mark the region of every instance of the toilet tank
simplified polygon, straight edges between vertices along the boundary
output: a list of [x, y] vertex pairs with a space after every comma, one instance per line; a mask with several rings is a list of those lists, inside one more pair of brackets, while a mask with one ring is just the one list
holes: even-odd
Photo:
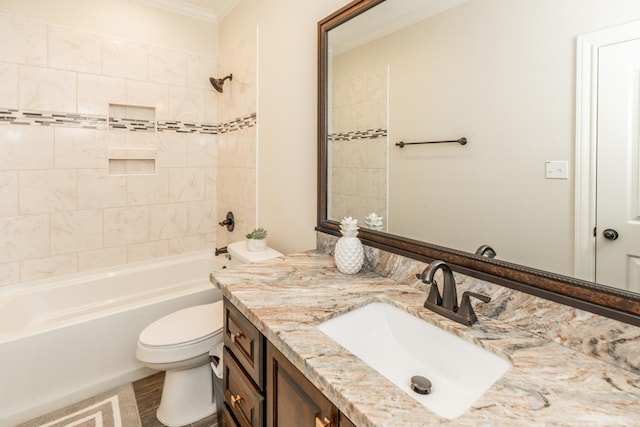
[[261, 251], [249, 251], [247, 248], [247, 243], [245, 239], [241, 241], [235, 242], [227, 245], [227, 249], [232, 259], [240, 262], [241, 263], [255, 263], [283, 256], [283, 254], [269, 247]]

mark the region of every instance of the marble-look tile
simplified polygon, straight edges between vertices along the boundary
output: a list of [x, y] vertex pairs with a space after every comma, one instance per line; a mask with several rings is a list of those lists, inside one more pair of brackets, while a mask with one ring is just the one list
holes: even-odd
[[127, 80], [126, 91], [126, 103], [128, 104], [149, 107], [154, 107], [156, 110], [156, 116], [158, 120], [167, 120], [172, 118], [169, 115], [169, 89], [167, 85], [158, 83], [142, 81]]
[[83, 114], [108, 115], [109, 109], [109, 103], [124, 104], [126, 100], [126, 79], [79, 73], [77, 77], [77, 103], [78, 113]]
[[100, 36], [77, 30], [55, 26], [48, 26], [48, 66], [52, 68], [62, 69], [71, 71], [82, 72], [97, 74], [101, 73], [101, 52], [102, 40]]
[[72, 72], [36, 67], [21, 65], [19, 68], [19, 109], [75, 113], [77, 110], [77, 93], [76, 74]]
[[359, 169], [357, 172], [357, 194], [365, 197], [382, 198], [386, 198], [387, 188], [386, 169]]
[[187, 167], [187, 135], [175, 132], [159, 132], [157, 135], [158, 150], [157, 155], [157, 167]]
[[205, 174], [203, 168], [169, 168], [169, 202], [179, 202], [203, 200], [205, 195]]
[[105, 168], [107, 165], [107, 159], [106, 130], [56, 127], [54, 132], [55, 144], [55, 169], [86, 169]]
[[208, 167], [210, 168], [205, 168], [205, 194], [204, 196], [205, 200], [217, 200], [217, 169], [212, 167]]
[[26, 260], [20, 262], [20, 273], [21, 281], [24, 282], [43, 279], [58, 276], [76, 273], [78, 270], [77, 254], [67, 254], [35, 259]]
[[211, 124], [220, 123], [218, 111], [218, 101], [216, 96], [217, 92], [213, 89], [205, 90], [204, 98], [205, 108], [205, 123]]
[[200, 123], [205, 122], [205, 94], [204, 90], [198, 89], [175, 86], [169, 86], [169, 116], [173, 120], [177, 120], [187, 122], [196, 122]]
[[208, 90], [213, 89], [208, 79], [211, 77], [216, 77], [217, 63], [216, 58], [206, 56], [191, 54], [187, 54], [187, 86], [193, 88]]
[[196, 167], [217, 166], [217, 135], [190, 134], [187, 139], [188, 167]]
[[366, 76], [366, 99], [370, 100], [374, 100], [384, 98], [386, 99], [387, 93], [387, 75], [386, 71], [374, 72], [376, 71], [369, 71]]
[[102, 210], [88, 210], [84, 211], [78, 211], [58, 213], [53, 213], [50, 216], [51, 248], [51, 255], [91, 250], [101, 248], [103, 244], [103, 214]]
[[185, 236], [187, 234], [188, 216], [189, 209], [186, 203], [173, 203], [169, 204], [161, 204], [149, 206], [149, 240], [159, 240]]
[[187, 82], [187, 55], [185, 52], [150, 46], [148, 56], [148, 80], [154, 82], [169, 84], [174, 85], [185, 86]]
[[51, 169], [54, 165], [54, 131], [52, 127], [29, 126], [17, 125], [2, 125], [0, 128], [0, 170], [18, 170], [41, 169]]
[[188, 234], [200, 234], [211, 233], [216, 230], [217, 223], [215, 219], [216, 205], [214, 200], [205, 200], [207, 201], [190, 202], [188, 205]]
[[47, 32], [45, 24], [20, 19], [4, 15], [0, 15], [0, 44], [0, 57], [4, 61], [21, 64], [25, 64], [39, 66], [47, 66]]
[[206, 248], [205, 238], [204, 235], [196, 235], [194, 236], [188, 236], [169, 240], [169, 255], [173, 255], [202, 250]]
[[6, 263], [0, 264], [0, 286], [6, 286], [18, 283], [20, 279], [19, 274], [20, 271], [18, 262], [11, 263]]
[[82, 251], [78, 253], [78, 271], [86, 271], [99, 269], [113, 266], [122, 265], [127, 263], [127, 248], [123, 246], [120, 247], [104, 248], [86, 251]]
[[126, 192], [126, 176], [109, 176], [106, 169], [83, 169], [77, 171], [78, 183], [78, 209], [94, 209], [126, 206], [127, 201]]
[[368, 140], [367, 147], [367, 166], [371, 168], [383, 169], [387, 168], [388, 138], [374, 138]]
[[170, 188], [169, 171], [173, 171], [173, 169], [160, 168], [155, 175], [131, 175], [126, 177], [127, 183], [127, 200], [129, 205], [143, 205], [165, 203], [169, 201]]
[[75, 210], [77, 205], [77, 179], [75, 170], [40, 170], [36, 171], [21, 171], [19, 175], [19, 202], [21, 214], [32, 214]]
[[2, 201], [0, 204], [0, 216], [13, 216], [18, 215], [18, 173], [15, 171], [0, 171], [0, 200]]
[[127, 262], [130, 263], [150, 259], [167, 256], [169, 255], [169, 244], [168, 240], [162, 240], [158, 241], [154, 241], [146, 243], [127, 245]]
[[18, 109], [18, 66], [15, 64], [0, 62], [0, 101], [1, 99], [3, 108], [9, 108]]
[[347, 87], [347, 93], [348, 103], [351, 105], [360, 103], [366, 100], [367, 96], [367, 81], [366, 76], [359, 74], [353, 76], [348, 80]]
[[113, 39], [103, 39], [102, 46], [102, 74], [108, 76], [118, 77], [130, 79], [143, 80], [147, 80], [148, 59], [147, 61], [148, 51], [147, 46], [128, 41]]
[[104, 247], [122, 246], [137, 243], [142, 243], [148, 241], [149, 231], [149, 213], [148, 206], [142, 206], [138, 207], [104, 209]]
[[218, 193], [220, 200], [247, 208], [255, 209], [256, 191], [256, 173], [255, 169], [228, 168], [218, 168], [218, 182], [219, 184]]
[[49, 216], [45, 214], [43, 215], [28, 215], [9, 217], [0, 217], [0, 263], [4, 263], [31, 258], [42, 257], [49, 255]]

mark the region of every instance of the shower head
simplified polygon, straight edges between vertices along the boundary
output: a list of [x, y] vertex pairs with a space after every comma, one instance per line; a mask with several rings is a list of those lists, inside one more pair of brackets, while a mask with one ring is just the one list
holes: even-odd
[[209, 78], [210, 82], [214, 88], [216, 90], [221, 93], [223, 92], [223, 87], [224, 81], [228, 79], [228, 80], [232, 81], [232, 74], [229, 74], [229, 75], [221, 79], [219, 79], [212, 77]]

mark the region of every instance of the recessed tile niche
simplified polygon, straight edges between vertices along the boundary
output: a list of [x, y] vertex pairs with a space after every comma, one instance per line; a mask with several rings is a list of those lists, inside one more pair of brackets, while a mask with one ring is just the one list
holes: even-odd
[[107, 139], [108, 149], [108, 175], [152, 175], [156, 173], [157, 142], [156, 138], [157, 132], [156, 109], [152, 107], [117, 104], [109, 104]]

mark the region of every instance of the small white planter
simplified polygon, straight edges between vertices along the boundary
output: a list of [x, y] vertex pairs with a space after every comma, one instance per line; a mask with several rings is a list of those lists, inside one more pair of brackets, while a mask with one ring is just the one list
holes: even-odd
[[256, 252], [265, 250], [267, 246], [267, 239], [247, 239], [247, 248], [249, 251]]

